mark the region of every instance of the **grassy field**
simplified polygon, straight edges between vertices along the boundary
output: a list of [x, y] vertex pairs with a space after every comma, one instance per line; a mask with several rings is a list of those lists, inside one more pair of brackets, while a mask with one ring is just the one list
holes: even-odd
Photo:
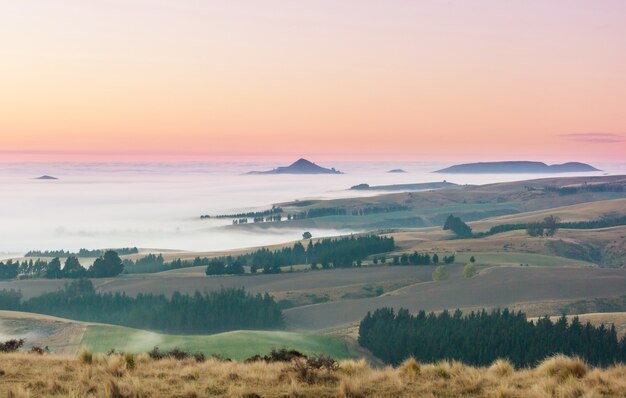
[[156, 346], [165, 351], [177, 347], [187, 351], [203, 353], [208, 356], [216, 354], [235, 359], [242, 360], [257, 354], [265, 355], [275, 348], [296, 349], [310, 355], [324, 354], [343, 359], [351, 357], [346, 344], [342, 338], [336, 336], [308, 333], [298, 333], [279, 331], [239, 331], [210, 335], [170, 335], [112, 325], [85, 323], [66, 319], [31, 313], [7, 311], [0, 311], [0, 341], [16, 338], [25, 338], [27, 348], [35, 345], [49, 347], [53, 353], [67, 355], [76, 355], [81, 346], [85, 346], [94, 352], [105, 353], [113, 349], [120, 351], [138, 353], [150, 351]]
[[201, 352], [208, 356], [215, 354], [238, 360], [243, 360], [257, 354], [263, 355], [269, 353], [273, 349], [285, 348], [298, 350], [309, 355], [316, 355], [323, 354], [343, 359], [350, 357], [345, 342], [339, 337], [305, 333], [299, 333], [276, 331], [238, 331], [202, 336], [184, 336], [163, 334], [115, 326], [89, 325], [84, 335], [82, 344], [94, 352], [105, 353], [112, 349], [125, 352], [141, 353], [149, 351], [156, 346], [163, 350], [169, 350], [176, 347], [191, 352]]
[[18, 353], [14, 354], [0, 354], [0, 396], [13, 397], [63, 396], [76, 397], [92, 396], [97, 397], [192, 397], [209, 396], [232, 397], [337, 397], [345, 398], [366, 397], [537, 397], [609, 397], [626, 396], [626, 365], [617, 365], [606, 368], [591, 368], [582, 361], [562, 356], [548, 358], [533, 368], [515, 370], [508, 361], [500, 360], [487, 367], [472, 367], [456, 362], [445, 361], [433, 364], [421, 364], [409, 359], [396, 368], [373, 369], [364, 361], [341, 361], [336, 369], [314, 369], [298, 362], [264, 363], [221, 362], [214, 360], [198, 363], [193, 360], [178, 361], [173, 359], [152, 360], [146, 356], [131, 357], [118, 355], [83, 356], [79, 359]]
[[[240, 276], [226, 276], [208, 277], [204, 275], [189, 274], [185, 271], [154, 274], [125, 275], [110, 279], [94, 279], [94, 284], [100, 292], [124, 292], [130, 295], [135, 295], [139, 293], [153, 293], [169, 295], [176, 291], [192, 294], [198, 291], [208, 291], [231, 287], [244, 287], [249, 291], [254, 293], [275, 292], [284, 292], [288, 291], [338, 287], [357, 284], [368, 284], [386, 281], [400, 281], [410, 279], [430, 280], [432, 270], [416, 267], [368, 267], [348, 269], [336, 269], [302, 272], [284, 273], [272, 275], [261, 274]], [[62, 288], [66, 282], [62, 280], [19, 280], [15, 281], [0, 282], [0, 289], [19, 289], [26, 298]]]
[[[367, 312], [381, 307], [406, 308], [413, 312], [424, 310], [430, 311], [472, 307], [503, 307], [521, 303], [552, 300], [578, 300], [596, 297], [618, 296], [626, 294], [626, 269], [586, 268], [501, 266], [483, 270], [478, 276], [468, 279], [459, 276], [443, 281], [420, 283], [408, 286], [378, 297], [318, 304], [288, 309], [285, 313], [288, 328], [292, 330], [320, 330], [329, 329], [360, 321]], [[459, 265], [452, 267], [452, 271], [463, 267]]]
[[510, 252], [464, 252], [456, 254], [456, 260], [461, 263], [468, 263], [473, 255], [476, 260], [477, 265], [489, 265], [496, 266], [501, 265], [505, 266], [525, 264], [523, 265], [542, 267], [585, 267], [596, 266], [588, 262], [571, 259], [563, 257], [530, 253]]

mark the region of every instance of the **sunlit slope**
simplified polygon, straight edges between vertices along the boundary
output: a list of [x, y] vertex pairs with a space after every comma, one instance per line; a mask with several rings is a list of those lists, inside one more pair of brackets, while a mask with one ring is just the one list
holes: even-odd
[[325, 354], [338, 358], [350, 358], [346, 344], [341, 338], [334, 336], [276, 331], [236, 331], [212, 335], [190, 336], [164, 334], [122, 327], [103, 325], [89, 325], [86, 330], [83, 339], [82, 344], [94, 352], [107, 352], [113, 349], [117, 351], [140, 353], [150, 351], [157, 345], [162, 351], [177, 348], [192, 352], [201, 352], [208, 356], [215, 354], [234, 359], [243, 360], [257, 354], [261, 355], [269, 353], [273, 349], [285, 348], [298, 350], [309, 355]]
[[151, 351], [156, 345], [162, 350], [168, 350], [176, 347], [186, 351], [203, 353], [208, 356], [215, 354], [234, 359], [242, 360], [257, 354], [262, 355], [269, 353], [274, 348], [278, 349], [282, 348], [295, 349], [310, 355], [326, 354], [338, 358], [350, 358], [346, 343], [340, 337], [320, 334], [277, 331], [238, 331], [209, 335], [171, 335], [113, 325], [89, 323], [27, 312], [0, 311], [0, 341], [16, 338], [25, 339], [27, 349], [35, 344], [42, 347], [48, 346], [53, 353], [75, 355], [82, 346], [86, 346], [94, 352], [106, 353], [112, 350], [137, 353]]

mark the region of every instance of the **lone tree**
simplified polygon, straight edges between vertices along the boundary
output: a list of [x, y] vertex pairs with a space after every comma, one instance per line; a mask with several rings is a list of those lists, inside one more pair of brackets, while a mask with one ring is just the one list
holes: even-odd
[[458, 217], [451, 214], [446, 220], [443, 227], [444, 230], [450, 230], [454, 233], [460, 238], [468, 238], [472, 237], [472, 231], [470, 227]]
[[63, 270], [63, 276], [66, 278], [83, 278], [86, 274], [86, 269], [82, 266], [77, 258], [73, 256], [69, 256], [66, 260], [64, 264]]
[[433, 280], [437, 281], [446, 280], [449, 278], [449, 273], [447, 267], [444, 265], [440, 265], [435, 268], [435, 269], [432, 274], [432, 276]]
[[58, 257], [54, 257], [50, 262], [47, 267], [46, 272], [46, 278], [49, 279], [58, 279], [62, 278], [61, 265], [60, 261]]
[[475, 263], [476, 261], [475, 257], [472, 255], [470, 259], [471, 264], [472, 263]]
[[545, 229], [545, 235], [550, 237], [554, 236], [556, 232], [558, 229], [558, 225], [560, 221], [560, 218], [552, 215], [549, 216], [544, 218], [543, 225]]
[[464, 266], [463, 273], [466, 278], [470, 278], [478, 274], [478, 270], [477, 266], [473, 263], [469, 263]]
[[312, 234], [310, 232], [306, 231], [307, 232], [304, 232], [302, 236], [303, 236], [303, 239], [310, 239], [312, 238]]
[[534, 223], [529, 223], [526, 225], [526, 229], [529, 236], [534, 237], [544, 236], [543, 235], [544, 231], [544, 227], [543, 223], [537, 222], [532, 222]]
[[96, 259], [93, 265], [90, 270], [90, 276], [97, 278], [106, 277], [113, 277], [118, 275], [123, 272], [124, 266], [118, 254], [114, 251], [109, 250], [104, 253], [104, 255]]

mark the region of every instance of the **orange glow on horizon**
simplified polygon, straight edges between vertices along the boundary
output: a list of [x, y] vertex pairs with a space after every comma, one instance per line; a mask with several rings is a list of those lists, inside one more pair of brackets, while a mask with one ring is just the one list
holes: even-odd
[[434, 160], [459, 160], [626, 161], [626, 73], [626, 3], [617, 1], [580, 2], [556, 1], [543, 3], [478, 1], [467, 3], [346, 1], [293, 2], [274, 0], [262, 5], [239, 0], [220, 5], [185, 2], [118, 1], [88, 2], [65, 0], [52, 3], [6, 2], [0, 6], [0, 37], [5, 37], [0, 54], [0, 161], [91, 160], [287, 160], [306, 155], [315, 159]]

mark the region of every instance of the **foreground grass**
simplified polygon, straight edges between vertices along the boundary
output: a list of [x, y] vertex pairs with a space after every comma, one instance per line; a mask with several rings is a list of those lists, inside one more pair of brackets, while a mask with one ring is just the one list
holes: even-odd
[[113, 349], [117, 351], [137, 353], [146, 352], [157, 346], [161, 349], [168, 350], [176, 347], [191, 352], [201, 352], [208, 356], [216, 354], [237, 360], [243, 360], [258, 354], [262, 355], [269, 353], [273, 349], [287, 348], [295, 349], [308, 355], [327, 355], [340, 359], [345, 359], [350, 357], [346, 344], [340, 337], [307, 333], [299, 333], [276, 331], [238, 331], [209, 335], [191, 336], [169, 335], [128, 328], [112, 326], [89, 325], [84, 335], [82, 344], [95, 353], [105, 353]]
[[515, 370], [508, 362], [500, 360], [487, 368], [470, 367], [456, 362], [442, 362], [435, 364], [420, 364], [410, 359], [397, 368], [372, 369], [365, 361], [341, 361], [337, 370], [319, 370], [303, 367], [301, 363], [225, 362], [214, 360], [198, 363], [193, 360], [178, 361], [173, 359], [153, 360], [144, 354], [136, 357], [119, 355], [81, 355], [79, 359], [49, 355], [43, 356], [21, 353], [0, 354], [0, 396], [17, 397], [39, 396], [102, 397], [188, 397], [211, 396], [246, 397], [412, 397], [416, 396], [439, 397], [463, 396], [468, 397], [565, 397], [626, 396], [626, 366], [620, 365], [604, 369], [590, 368], [579, 360], [558, 356], [546, 360], [533, 369]]

